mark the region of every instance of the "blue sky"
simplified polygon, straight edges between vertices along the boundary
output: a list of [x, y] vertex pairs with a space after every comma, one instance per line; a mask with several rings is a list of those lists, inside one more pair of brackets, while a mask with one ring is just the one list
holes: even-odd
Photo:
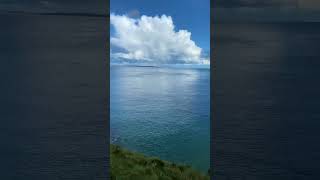
[[[139, 16], [133, 18], [138, 18], [144, 15], [148, 16], [153, 17], [157, 15], [160, 16], [162, 15], [171, 16], [173, 23], [175, 27], [175, 31], [182, 30], [186, 30], [191, 33], [191, 39], [198, 47], [202, 49], [202, 53], [208, 53], [210, 50], [210, 0], [186, 0], [182, 1], [178, 0], [110, 0], [110, 14], [121, 15], [129, 14], [133, 12]], [[114, 34], [114, 30], [111, 25], [111, 36], [115, 35]]]

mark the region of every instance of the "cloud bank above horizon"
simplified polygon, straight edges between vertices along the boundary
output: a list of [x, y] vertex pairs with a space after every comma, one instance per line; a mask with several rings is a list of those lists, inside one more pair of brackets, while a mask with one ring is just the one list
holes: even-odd
[[143, 15], [138, 18], [132, 18], [127, 15], [122, 15], [110, 14], [110, 23], [114, 29], [114, 36], [111, 36], [110, 40], [111, 48], [110, 54], [112, 59], [118, 61], [151, 63], [174, 64], [209, 64], [210, 62], [208, 57], [204, 58], [203, 55], [202, 49], [196, 45], [194, 41], [191, 40], [191, 32], [184, 30], [175, 31], [175, 26], [171, 17], [166, 15], [158, 16], [147, 16]]

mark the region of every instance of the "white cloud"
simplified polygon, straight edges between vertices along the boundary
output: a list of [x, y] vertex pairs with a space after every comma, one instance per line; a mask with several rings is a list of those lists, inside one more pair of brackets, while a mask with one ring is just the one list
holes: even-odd
[[161, 17], [157, 16], [152, 17], [144, 15], [137, 19], [131, 18], [126, 15], [119, 15], [111, 14], [110, 19], [111, 24], [114, 28], [115, 34], [111, 39], [111, 48], [115, 47], [122, 50], [116, 52], [113, 50], [110, 56], [115, 59], [124, 59], [127, 61], [147, 61], [155, 63], [195, 63], [206, 64], [210, 61], [201, 57], [202, 49], [196, 45], [194, 41], [191, 40], [191, 32], [184, 30], [175, 31], [174, 23], [170, 16], [162, 15]]

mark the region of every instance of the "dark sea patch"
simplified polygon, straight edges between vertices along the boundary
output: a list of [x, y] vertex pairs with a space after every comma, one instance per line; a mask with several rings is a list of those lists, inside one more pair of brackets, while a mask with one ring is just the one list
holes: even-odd
[[216, 37], [215, 41], [216, 63], [216, 105], [216, 117], [213, 122], [213, 161], [216, 179], [257, 179], [262, 180], [279, 179], [283, 180], [302, 179], [319, 179], [320, 146], [318, 142], [320, 129], [319, 114], [320, 100], [319, 96], [320, 88], [319, 80], [320, 74], [320, 61], [319, 41], [320, 23], [310, 23], [304, 22], [292, 23], [275, 23], [219, 24], [215, 26]]

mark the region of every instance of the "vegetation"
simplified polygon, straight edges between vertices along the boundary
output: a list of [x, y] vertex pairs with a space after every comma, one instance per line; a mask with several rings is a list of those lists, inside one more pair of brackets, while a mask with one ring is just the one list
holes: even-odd
[[111, 145], [110, 150], [111, 158], [110, 156], [111, 166], [111, 180], [208, 180], [210, 179], [208, 175], [204, 175], [188, 166], [172, 163], [158, 159], [159, 158], [147, 157], [138, 153], [134, 153], [124, 149], [116, 145]]

